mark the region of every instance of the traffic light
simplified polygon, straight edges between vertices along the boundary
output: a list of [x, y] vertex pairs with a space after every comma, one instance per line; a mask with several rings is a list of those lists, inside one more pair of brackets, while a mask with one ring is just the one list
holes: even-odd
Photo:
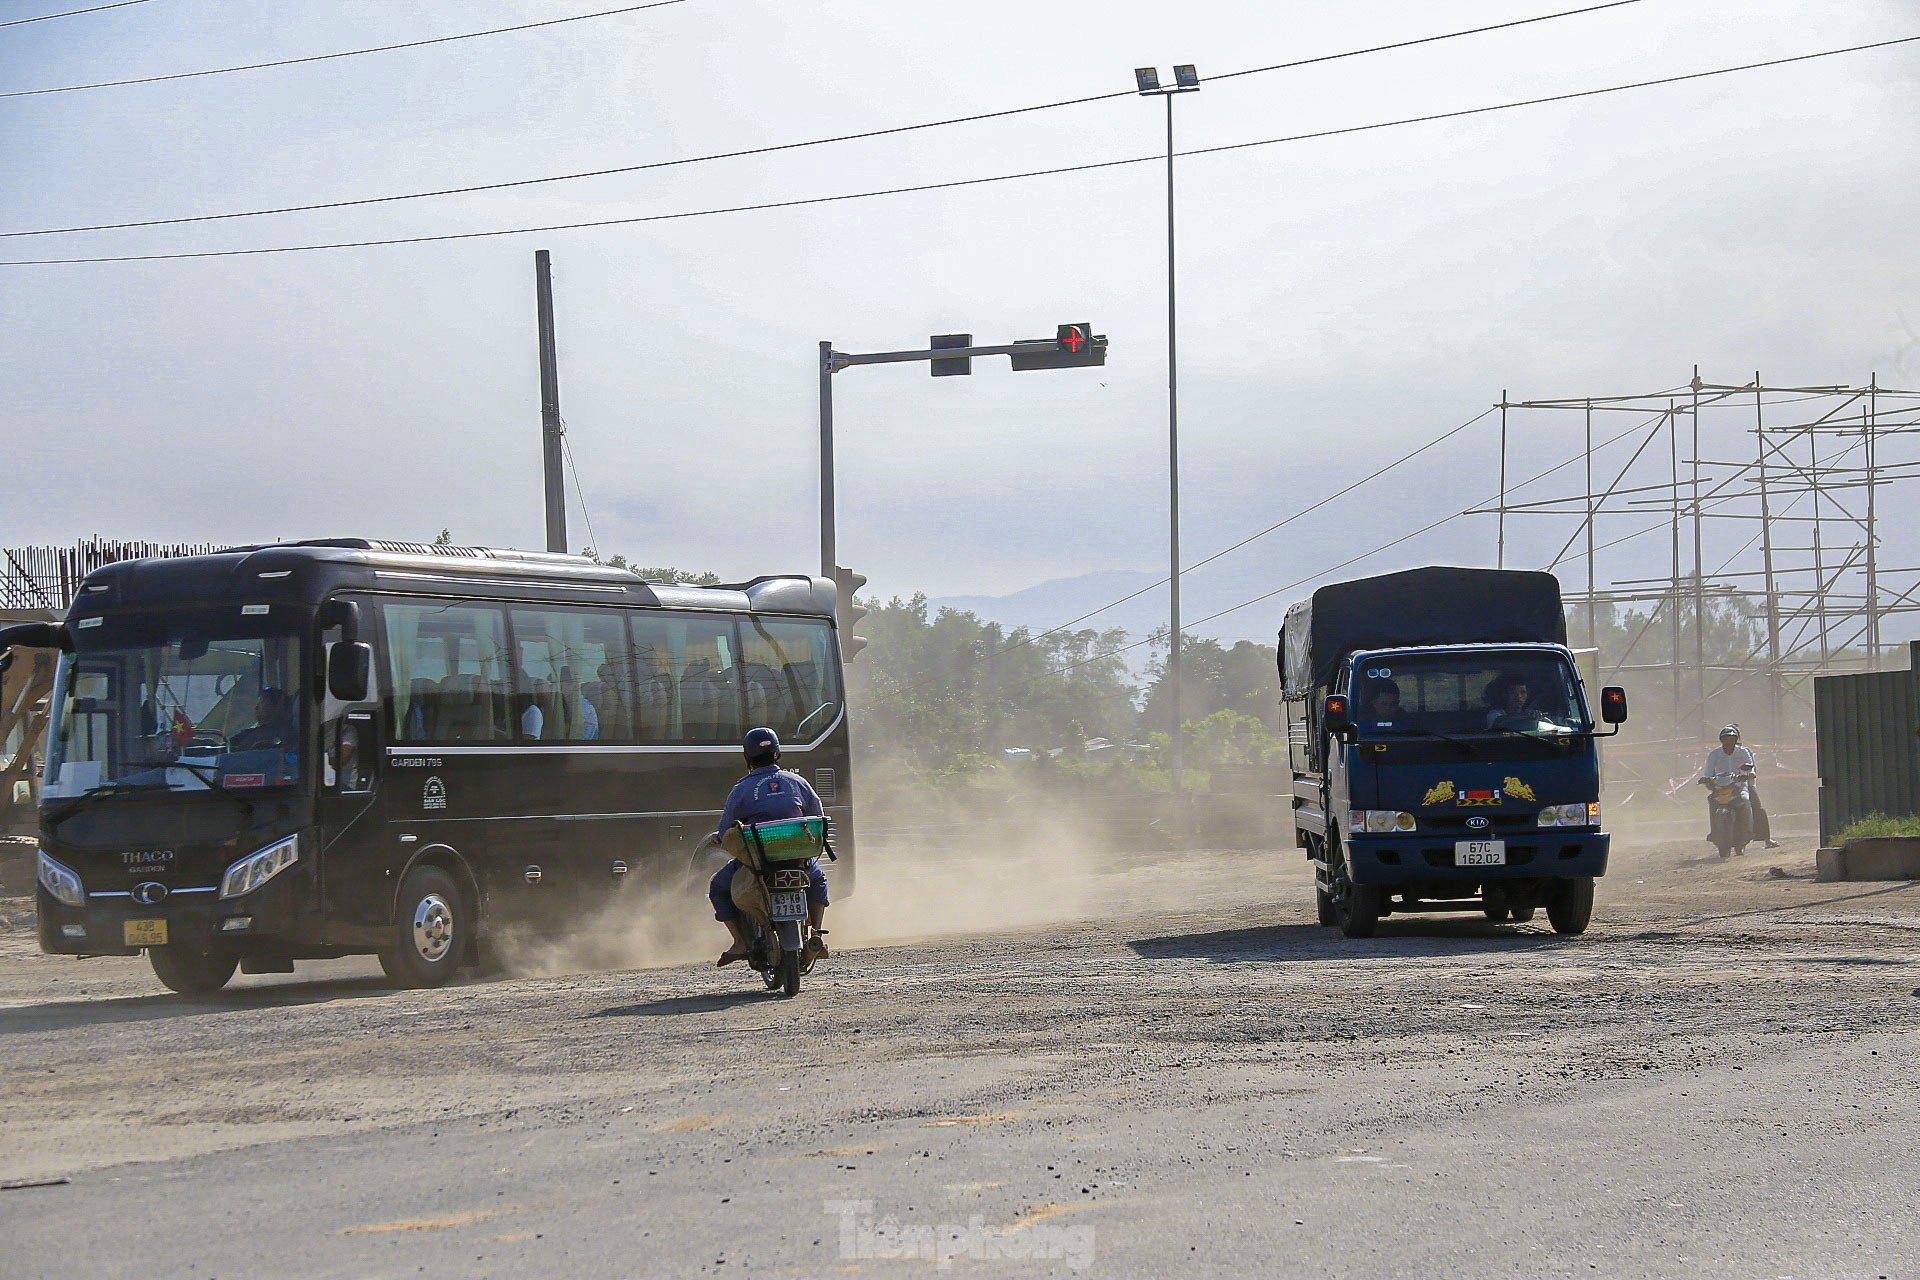
[[[930, 372], [934, 377], [971, 375], [971, 356], [944, 359], [934, 358], [930, 363]], [[935, 350], [972, 347], [972, 334], [943, 334], [930, 337], [930, 349]]]
[[1010, 357], [1012, 369], [1016, 371], [1104, 366], [1109, 342], [1104, 335], [1096, 335], [1088, 323], [1058, 325], [1055, 339], [1020, 340], [1014, 344], [1017, 349]]
[[844, 567], [836, 566], [834, 570], [836, 593], [835, 613], [843, 661], [853, 659], [869, 642], [854, 634], [854, 629], [869, 610], [855, 602], [855, 594], [867, 581], [866, 577]]

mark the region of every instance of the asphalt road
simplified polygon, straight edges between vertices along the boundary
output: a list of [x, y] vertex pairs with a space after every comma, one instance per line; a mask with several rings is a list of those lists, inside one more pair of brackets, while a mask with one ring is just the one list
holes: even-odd
[[[839, 953], [788, 1003], [704, 962], [478, 982], [436, 992], [387, 992], [367, 961], [307, 966], [295, 976], [243, 978], [216, 999], [161, 995], [141, 961], [38, 956], [17, 901], [0, 943], [0, 1180], [55, 1182], [0, 1191], [0, 1272], [8, 1276], [814, 1275], [1793, 1276], [1920, 1275], [1920, 884], [1814, 884], [1804, 842], [1722, 865], [1688, 844], [1621, 849], [1585, 938], [1456, 918], [1391, 919], [1373, 941], [1349, 942], [1312, 924], [1308, 881], [1298, 857], [1228, 853], [1084, 859], [1033, 895], [1013, 868], [879, 868], [838, 916]], [[691, 902], [666, 927], [718, 948]], [[881, 941], [945, 919], [969, 932], [920, 942]]]

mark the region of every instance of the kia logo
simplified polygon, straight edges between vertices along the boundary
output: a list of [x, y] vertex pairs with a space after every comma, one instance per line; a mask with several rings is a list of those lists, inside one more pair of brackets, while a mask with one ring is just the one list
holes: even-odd
[[1466, 826], [1472, 830], [1487, 830], [1490, 825], [1490, 819], [1484, 816], [1474, 816], [1467, 819]]
[[169, 891], [164, 884], [149, 881], [137, 884], [131, 892], [131, 897], [136, 903], [147, 906], [157, 905], [167, 897]]

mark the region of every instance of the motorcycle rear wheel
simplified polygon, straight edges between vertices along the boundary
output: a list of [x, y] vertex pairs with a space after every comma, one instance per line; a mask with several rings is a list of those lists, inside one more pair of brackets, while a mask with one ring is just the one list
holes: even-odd
[[[785, 998], [794, 998], [800, 990], [801, 970], [801, 953], [797, 951], [783, 951], [774, 972], [777, 976], [779, 985]], [[774, 984], [770, 981], [770, 987]]]

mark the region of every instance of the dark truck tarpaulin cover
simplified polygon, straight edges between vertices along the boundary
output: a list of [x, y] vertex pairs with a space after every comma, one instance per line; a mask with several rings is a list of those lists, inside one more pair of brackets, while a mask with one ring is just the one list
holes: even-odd
[[1353, 651], [1443, 644], [1528, 642], [1566, 644], [1566, 629], [1558, 579], [1548, 572], [1446, 567], [1428, 567], [1323, 586], [1288, 610], [1281, 635], [1280, 664], [1285, 696], [1299, 697], [1331, 683], [1343, 658]]

